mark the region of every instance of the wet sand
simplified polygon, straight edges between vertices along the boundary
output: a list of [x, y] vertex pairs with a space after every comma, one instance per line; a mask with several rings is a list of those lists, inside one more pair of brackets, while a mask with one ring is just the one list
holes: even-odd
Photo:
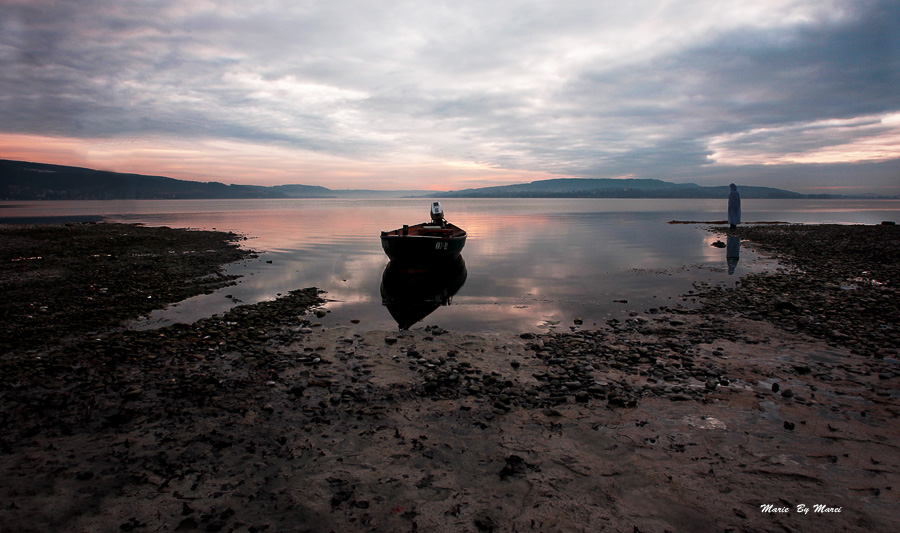
[[[896, 226], [761, 226], [736, 230], [744, 244], [778, 256], [789, 268], [774, 274], [748, 276], [734, 289], [700, 285], [687, 297], [699, 306], [635, 309], [630, 319], [556, 334], [474, 335], [430, 327], [403, 332], [320, 327], [314, 311], [326, 304], [316, 289], [297, 290], [272, 302], [236, 307], [226, 315], [152, 331], [125, 331], [119, 324], [146, 311], [148, 294], [157, 306], [209, 289], [207, 282], [226, 283], [217, 267], [250, 252], [236, 248], [237, 235], [100, 224], [76, 224], [37, 236], [27, 227], [0, 226], [3, 289], [17, 298], [3, 300], [5, 326], [0, 375], [0, 522], [9, 531], [598, 531], [900, 531], [900, 460], [897, 419], [900, 408], [900, 314], [897, 295], [900, 235]], [[139, 285], [132, 265], [145, 256], [154, 261]], [[103, 298], [102, 313], [90, 307], [88, 297]], [[71, 282], [90, 267], [87, 285]], [[75, 237], [82, 247], [65, 256]]]

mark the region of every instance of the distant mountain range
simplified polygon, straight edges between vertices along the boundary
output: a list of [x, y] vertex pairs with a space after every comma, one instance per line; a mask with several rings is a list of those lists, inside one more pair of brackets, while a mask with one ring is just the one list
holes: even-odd
[[[173, 179], [168, 177], [121, 173], [76, 167], [7, 160], [0, 160], [0, 200], [64, 200], [127, 199], [240, 199], [263, 198], [382, 198], [395, 197], [480, 198], [552, 198], [556, 197], [621, 198], [727, 198], [729, 186], [702, 186], [691, 183], [682, 184], [653, 179], [554, 179], [514, 185], [480, 188], [437, 193], [423, 190], [386, 191], [370, 190], [334, 190], [319, 186], [301, 185], [260, 186], [246, 185], [228, 185], [217, 182], [201, 182]], [[781, 189], [765, 187], [739, 186], [742, 198], [834, 198], [834, 195], [806, 195]]]
[[[436, 197], [455, 198], [524, 198], [535, 197], [539, 198], [556, 197], [602, 198], [727, 198], [730, 186], [702, 186], [692, 183], [675, 183], [654, 179], [573, 179], [567, 178], [544, 180], [521, 184], [461, 190], [435, 194]], [[776, 188], [748, 186], [739, 186], [742, 198], [807, 198], [811, 196]]]
[[218, 182], [199, 182], [163, 177], [95, 170], [86, 168], [7, 160], [0, 160], [0, 200], [86, 200], [109, 199], [234, 199], [289, 198], [382, 198], [404, 196], [426, 196], [432, 192], [424, 190], [392, 191], [368, 190], [334, 190], [319, 186], [301, 185], [260, 186], [246, 185], [229, 185]]

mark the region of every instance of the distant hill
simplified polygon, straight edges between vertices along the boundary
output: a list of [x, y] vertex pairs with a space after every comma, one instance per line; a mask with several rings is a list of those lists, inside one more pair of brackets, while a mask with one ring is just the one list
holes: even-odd
[[321, 186], [299, 185], [285, 185], [269, 187], [248, 185], [229, 185], [218, 182], [199, 182], [163, 177], [95, 170], [86, 168], [7, 160], [0, 160], [0, 200], [80, 200], [133, 199], [245, 199], [280, 198], [369, 198], [430, 195], [429, 191], [420, 190], [400, 191], [356, 190], [332, 190]]
[[[436, 197], [451, 198], [547, 198], [558, 197], [633, 198], [727, 198], [729, 190], [729, 186], [702, 186], [692, 183], [678, 184], [655, 179], [582, 179], [564, 178], [538, 181], [525, 184], [468, 189], [435, 194]], [[781, 189], [767, 187], [739, 186], [742, 198], [807, 198], [807, 195]]]
[[130, 199], [271, 198], [283, 196], [264, 187], [240, 185], [228, 185], [217, 182], [197, 182], [158, 176], [120, 173], [75, 167], [6, 160], [0, 160], [0, 198], [8, 200], [61, 200]]
[[336, 196], [335, 191], [329, 189], [321, 186], [316, 186], [294, 184], [290, 185], [284, 185], [267, 187], [281, 197], [292, 198], [332, 198]]
[[421, 190], [396, 190], [392, 191], [360, 189], [340, 189], [334, 190], [319, 186], [299, 185], [283, 185], [269, 187], [267, 188], [284, 195], [288, 198], [389, 198], [412, 197], [432, 197], [435, 193], [431, 191]]
[[[654, 179], [582, 179], [570, 178], [536, 181], [530, 183], [442, 192], [418, 190], [394, 191], [366, 190], [333, 190], [325, 187], [295, 184], [274, 186], [229, 185], [218, 182], [199, 182], [163, 177], [95, 170], [86, 168], [7, 160], [0, 160], [0, 200], [85, 200], [108, 199], [253, 199], [276, 198], [389, 198], [408, 197], [453, 198], [727, 198], [728, 186], [702, 186], [692, 183], [675, 183]], [[738, 186], [742, 198], [790, 199], [805, 198], [836, 198], [831, 195], [806, 195], [777, 188], [746, 186]]]

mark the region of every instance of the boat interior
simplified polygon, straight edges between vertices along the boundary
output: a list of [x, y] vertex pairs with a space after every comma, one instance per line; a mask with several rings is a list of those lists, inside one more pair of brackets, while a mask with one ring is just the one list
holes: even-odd
[[449, 223], [445, 222], [442, 226], [434, 223], [424, 223], [411, 226], [405, 226], [399, 229], [382, 233], [386, 236], [413, 236], [432, 237], [447, 238], [460, 237], [465, 235], [465, 231]]

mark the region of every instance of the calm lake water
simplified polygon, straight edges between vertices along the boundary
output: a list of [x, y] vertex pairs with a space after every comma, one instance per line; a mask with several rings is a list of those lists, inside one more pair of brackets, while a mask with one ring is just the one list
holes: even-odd
[[[450, 305], [420, 303], [413, 311], [434, 311], [414, 326], [435, 325], [463, 331], [534, 331], [549, 327], [567, 328], [579, 317], [587, 325], [625, 316], [630, 311], [678, 304], [696, 281], [732, 284], [747, 273], [778, 266], [743, 247], [731, 274], [727, 255], [734, 255], [736, 241], [721, 249], [710, 245], [721, 238], [705, 230], [705, 225], [671, 225], [670, 220], [708, 221], [725, 219], [726, 200], [608, 199], [442, 199], [446, 218], [469, 232], [462, 268], [435, 276], [406, 279], [387, 269], [388, 261], [380, 246], [379, 232], [428, 220], [429, 199], [351, 200], [289, 200], [223, 200], [35, 202], [0, 202], [0, 218], [103, 216], [107, 221], [233, 231], [247, 236], [244, 246], [262, 252], [259, 258], [228, 266], [227, 273], [243, 275], [238, 285], [176, 304], [137, 323], [134, 327], [151, 327], [180, 321], [187, 322], [224, 311], [239, 302], [254, 303], [297, 288], [316, 286], [327, 291], [329, 315], [319, 320], [327, 326], [346, 325], [361, 329], [396, 329], [398, 325], [383, 299], [409, 306], [410, 291], [436, 301], [453, 294]], [[900, 219], [900, 201], [894, 200], [743, 200], [743, 221], [782, 221], [796, 223], [873, 223]]]

